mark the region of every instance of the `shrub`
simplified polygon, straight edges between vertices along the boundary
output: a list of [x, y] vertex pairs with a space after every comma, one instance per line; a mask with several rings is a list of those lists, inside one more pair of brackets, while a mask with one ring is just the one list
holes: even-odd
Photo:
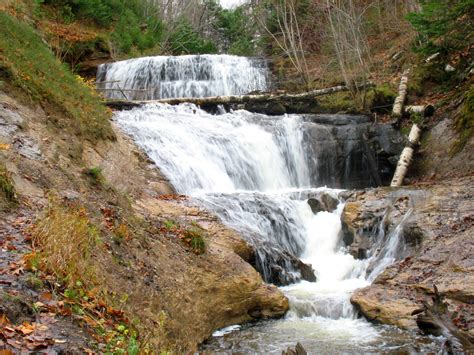
[[156, 16], [148, 16], [147, 14], [151, 12], [150, 7], [155, 6], [142, 0], [68, 0], [64, 1], [54, 0], [48, 0], [44, 3], [47, 3], [54, 6], [63, 13], [63, 21], [70, 22], [76, 19], [92, 21], [98, 26], [106, 28], [113, 28], [111, 36], [112, 41], [119, 53], [129, 53], [135, 47], [141, 51], [152, 48], [161, 42], [163, 27], [161, 20]]
[[96, 281], [97, 274], [94, 268], [91, 253], [99, 238], [99, 231], [90, 221], [84, 209], [65, 205], [55, 196], [50, 196], [49, 203], [44, 216], [37, 220], [32, 229], [32, 239], [33, 245], [40, 258], [40, 268], [64, 282], [67, 287], [74, 288], [79, 284], [91, 287]]

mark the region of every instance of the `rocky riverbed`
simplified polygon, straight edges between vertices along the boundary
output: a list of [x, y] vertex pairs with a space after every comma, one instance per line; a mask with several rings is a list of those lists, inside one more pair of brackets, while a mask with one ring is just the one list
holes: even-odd
[[[474, 213], [473, 187], [474, 178], [472, 174], [461, 178], [450, 179], [436, 184], [426, 184], [399, 189], [381, 188], [352, 193], [348, 198], [342, 217], [343, 223], [344, 239], [354, 255], [363, 259], [374, 244], [378, 243], [377, 236], [390, 234], [404, 219], [400, 235], [401, 241], [398, 260], [383, 271], [370, 286], [354, 291], [351, 301], [364, 316], [373, 321], [409, 329], [417, 329], [416, 314], [423, 309], [423, 302], [431, 299], [434, 292], [433, 285], [436, 285], [448, 306], [448, 312], [453, 323], [462, 331], [474, 336], [474, 261], [472, 257], [474, 253]], [[384, 233], [373, 233], [378, 229]]]

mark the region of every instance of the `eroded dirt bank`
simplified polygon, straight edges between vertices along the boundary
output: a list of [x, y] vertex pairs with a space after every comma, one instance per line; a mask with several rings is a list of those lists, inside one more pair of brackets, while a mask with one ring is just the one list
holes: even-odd
[[[196, 208], [184, 197], [175, 195], [172, 188], [151, 162], [115, 127], [116, 141], [101, 141], [94, 146], [50, 124], [49, 118], [40, 107], [30, 108], [2, 92], [0, 96], [0, 136], [2, 147], [0, 154], [15, 188], [18, 204], [3, 209], [1, 230], [2, 253], [9, 256], [2, 265], [1, 281], [2, 313], [10, 317], [11, 329], [25, 320], [33, 321], [36, 316], [29, 311], [14, 315], [14, 304], [28, 304], [27, 310], [47, 291], [56, 303], [65, 299], [64, 289], [47, 283], [40, 270], [31, 270], [24, 266], [24, 253], [31, 253], [29, 227], [55, 200], [62, 208], [79, 207], [100, 232], [100, 240], [91, 251], [95, 276], [94, 287], [114, 309], [123, 312], [129, 325], [139, 331], [138, 340], [151, 349], [165, 348], [183, 350], [193, 349], [216, 329], [229, 325], [258, 319], [282, 316], [288, 308], [288, 301], [276, 287], [264, 283], [259, 274], [245, 261], [251, 258], [252, 250], [236, 233], [226, 228], [212, 216]], [[49, 320], [48, 327], [53, 340], [45, 343], [46, 349], [54, 347], [64, 349], [103, 349], [91, 325], [81, 321], [80, 316], [64, 316], [59, 313]], [[59, 337], [60, 322], [70, 322], [73, 334], [78, 324], [86, 329], [80, 341], [66, 333]], [[0, 343], [12, 349], [21, 349], [26, 343], [19, 332], [14, 338], [17, 344]], [[194, 233], [206, 243], [197, 250], [187, 237], [192, 238]], [[36, 291], [24, 280], [32, 275], [39, 279]], [[10, 271], [16, 264], [22, 269], [13, 276]], [[17, 221], [18, 227], [11, 231], [12, 221]], [[40, 314], [49, 311], [46, 307]]]

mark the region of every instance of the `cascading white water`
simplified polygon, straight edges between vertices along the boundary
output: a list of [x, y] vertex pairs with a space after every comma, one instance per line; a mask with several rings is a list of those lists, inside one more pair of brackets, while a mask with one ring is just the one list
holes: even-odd
[[245, 94], [254, 91], [263, 91], [268, 89], [268, 73], [266, 62], [259, 59], [225, 55], [186, 55], [182, 56], [164, 56], [146, 57], [99, 65], [97, 77], [98, 89], [103, 91], [106, 97], [112, 99], [149, 100], [164, 98], [199, 97]]
[[[323, 191], [335, 197], [340, 191], [314, 187], [317, 182], [310, 172], [318, 162], [307, 155], [303, 148], [303, 132], [309, 125], [302, 116], [292, 115], [271, 118], [242, 111], [211, 115], [192, 105], [171, 106], [155, 104], [132, 110], [119, 112], [115, 116], [119, 124], [156, 163], [179, 192], [193, 196], [200, 204], [213, 211], [228, 225], [238, 230], [256, 246], [257, 264], [266, 280], [278, 280], [285, 284], [300, 280], [299, 270], [292, 265], [286, 253], [293, 255], [312, 265], [317, 277], [317, 282], [300, 281], [281, 288], [290, 300], [291, 309], [285, 320], [270, 328], [262, 326], [262, 333], [280, 345], [274, 350], [266, 341], [264, 350], [257, 343], [257, 352], [281, 351], [285, 343], [272, 337], [283, 330], [291, 337], [289, 345], [323, 331], [327, 342], [340, 341], [347, 346], [364, 346], [380, 336], [380, 332], [363, 320], [357, 318], [349, 299], [354, 289], [370, 284], [366, 277], [366, 270], [371, 260], [355, 260], [340, 242], [342, 202], [334, 213], [320, 212], [315, 216], [307, 202], [308, 197]], [[381, 256], [375, 252], [371, 259], [380, 258], [380, 263], [393, 262], [391, 251]], [[323, 343], [318, 335], [318, 348]]]

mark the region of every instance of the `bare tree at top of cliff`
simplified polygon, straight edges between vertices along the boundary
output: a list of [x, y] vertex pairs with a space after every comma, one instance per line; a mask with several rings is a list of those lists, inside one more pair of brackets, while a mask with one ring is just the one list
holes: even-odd
[[303, 35], [297, 12], [298, 0], [274, 0], [271, 2], [275, 13], [274, 19], [278, 28], [278, 32], [274, 32], [270, 30], [264, 20], [261, 20], [261, 25], [273, 39], [277, 45], [289, 59], [291, 63], [307, 86], [309, 83], [309, 72], [306, 60], [303, 42]]
[[334, 49], [342, 76], [346, 84], [354, 95], [358, 92], [358, 81], [366, 82], [370, 74], [371, 63], [369, 46], [363, 24], [364, 15], [372, 4], [370, 1], [368, 5], [362, 6], [357, 6], [354, 0], [326, 0], [325, 5], [325, 11], [329, 25]]

